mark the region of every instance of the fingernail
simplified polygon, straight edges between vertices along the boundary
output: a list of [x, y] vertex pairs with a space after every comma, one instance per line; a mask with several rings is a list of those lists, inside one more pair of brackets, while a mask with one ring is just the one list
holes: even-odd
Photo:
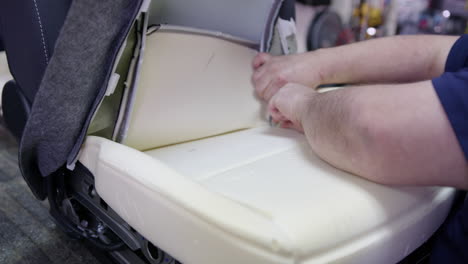
[[280, 123], [278, 123], [274, 121], [272, 116], [270, 115], [269, 114], [268, 120], [270, 127], [279, 127]]

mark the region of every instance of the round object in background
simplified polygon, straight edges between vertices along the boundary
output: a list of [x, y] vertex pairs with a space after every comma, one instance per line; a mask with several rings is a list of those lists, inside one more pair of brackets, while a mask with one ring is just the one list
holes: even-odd
[[307, 41], [307, 50], [314, 50], [322, 48], [326, 48], [335, 46], [339, 44], [343, 44], [341, 40], [344, 30], [344, 28], [340, 16], [336, 13], [328, 9], [325, 9], [318, 14], [313, 20], [310, 25], [308, 32]]

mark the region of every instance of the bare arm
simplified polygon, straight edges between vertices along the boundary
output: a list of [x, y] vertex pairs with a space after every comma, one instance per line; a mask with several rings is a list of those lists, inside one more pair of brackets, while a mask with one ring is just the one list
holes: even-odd
[[440, 36], [425, 35], [421, 36], [399, 36], [377, 39], [356, 43], [349, 45], [318, 51], [316, 56], [321, 63], [322, 79], [323, 83], [329, 84], [334, 83], [376, 83], [413, 82], [431, 79], [438, 76], [443, 73], [446, 59], [452, 46], [458, 37], [448, 36]]
[[381, 85], [355, 87], [319, 94], [306, 87], [295, 84], [288, 84], [275, 95], [270, 102], [270, 109], [275, 120], [283, 123], [285, 127], [293, 127], [304, 131], [314, 151], [322, 158], [334, 166], [379, 183], [399, 185], [403, 184], [416, 185], [445, 185], [468, 189], [468, 170], [467, 163], [443, 109], [440, 104], [430, 81], [416, 83], [389, 86]]
[[296, 83], [315, 88], [321, 84], [346, 83], [397, 83], [427, 80], [442, 74], [447, 56], [457, 37], [445, 36], [397, 36], [366, 41], [348, 45], [295, 55], [274, 57], [264, 53], [257, 55], [253, 62], [254, 72], [252, 79], [257, 92], [260, 96], [268, 100], [286, 83]]

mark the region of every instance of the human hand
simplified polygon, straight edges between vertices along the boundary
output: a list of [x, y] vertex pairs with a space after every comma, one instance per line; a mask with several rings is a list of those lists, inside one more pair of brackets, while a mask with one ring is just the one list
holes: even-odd
[[315, 65], [317, 64], [316, 59], [310, 57], [315, 56], [314, 53], [308, 53], [283, 56], [273, 56], [266, 53], [259, 53], [254, 59], [252, 64], [254, 71], [252, 78], [252, 82], [258, 95], [267, 101], [269, 101], [277, 91], [287, 83], [295, 83], [314, 88], [321, 84], [320, 70]]
[[302, 124], [302, 121], [305, 117], [314, 97], [318, 94], [316, 91], [306, 86], [299, 84], [289, 83], [282, 87], [271, 99], [268, 106], [268, 111], [270, 114], [273, 122], [278, 123], [284, 128], [291, 128], [299, 131], [303, 133], [304, 131]]

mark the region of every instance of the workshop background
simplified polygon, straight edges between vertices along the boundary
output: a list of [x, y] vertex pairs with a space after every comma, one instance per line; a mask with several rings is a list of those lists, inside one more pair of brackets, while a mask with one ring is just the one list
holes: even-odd
[[[296, 4], [298, 39], [300, 52], [361, 41], [368, 39], [400, 34], [441, 34], [460, 35], [468, 32], [467, 17], [468, 1], [462, 0], [429, 1], [425, 0], [338, 0], [334, 1], [318, 0], [301, 0]], [[65, 263], [69, 264], [80, 263], [108, 263], [106, 257], [99, 252], [94, 251], [85, 244], [79, 241], [73, 240], [60, 230], [56, 226], [49, 216], [47, 203], [37, 201], [33, 196], [22, 178], [17, 165], [17, 141], [9, 134], [0, 115], [0, 263]], [[9, 74], [5, 54], [0, 51], [0, 87], [13, 78]], [[427, 254], [421, 250], [414, 254]], [[0, 49], [1, 45], [1, 31], [0, 33]]]

